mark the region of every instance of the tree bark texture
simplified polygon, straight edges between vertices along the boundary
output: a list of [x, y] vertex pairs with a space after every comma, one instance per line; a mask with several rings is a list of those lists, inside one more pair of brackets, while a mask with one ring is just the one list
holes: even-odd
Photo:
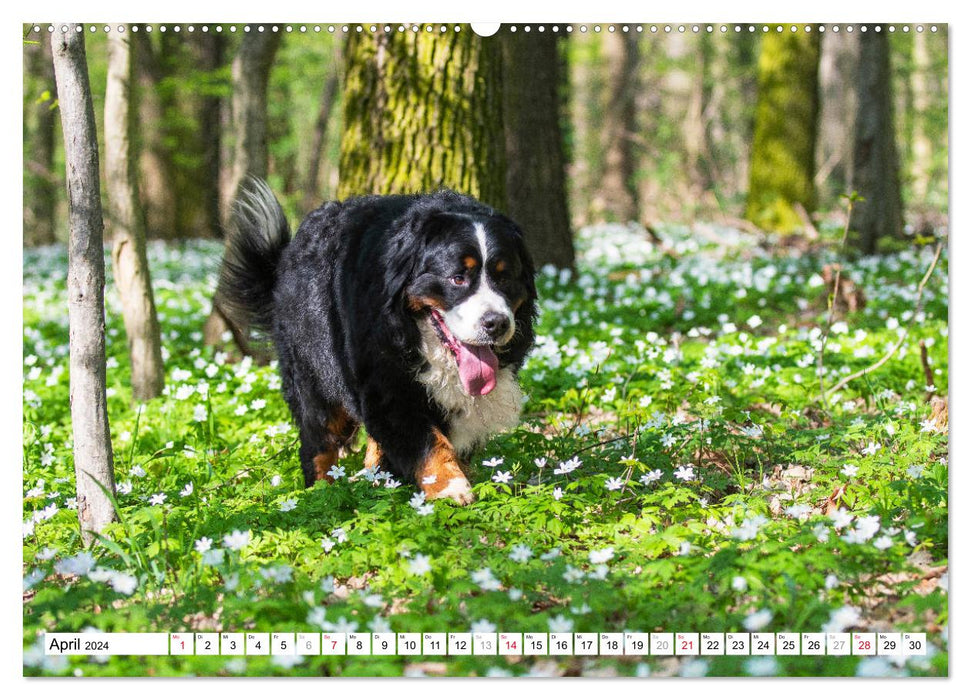
[[815, 209], [814, 160], [817, 130], [818, 100], [817, 94], [820, 32], [777, 32], [775, 26], [770, 26], [770, 31], [763, 36], [758, 66], [758, 91], [746, 213], [746, 217], [760, 227], [789, 233], [802, 227], [802, 221], [794, 206], [800, 203], [808, 213]]
[[505, 136], [507, 214], [521, 226], [536, 266], [552, 264], [559, 268], [573, 268], [575, 257], [566, 198], [565, 170], [560, 115], [558, 37], [549, 33], [525, 33], [520, 30], [517, 34], [502, 29], [499, 35], [502, 50], [503, 124]]
[[58, 179], [54, 172], [54, 163], [56, 111], [53, 107], [57, 99], [50, 39], [45, 33], [36, 43], [25, 46], [24, 59], [25, 84], [30, 86], [24, 97], [24, 245], [44, 245], [54, 243], [56, 239], [56, 216]]
[[876, 253], [878, 240], [882, 237], [901, 237], [903, 225], [898, 156], [896, 152], [890, 68], [889, 39], [885, 27], [882, 32], [869, 31], [860, 35], [860, 59], [857, 80], [857, 110], [853, 156], [853, 188], [863, 199], [854, 204], [850, 225], [857, 245], [865, 253]]
[[144, 226], [137, 188], [134, 153], [132, 146], [132, 117], [135, 113], [132, 87], [134, 77], [130, 33], [111, 32], [108, 37], [108, 55], [104, 121], [105, 137], [105, 170], [108, 193], [108, 221], [113, 243], [112, 254], [114, 278], [122, 303], [131, 367], [131, 386], [134, 399], [145, 401], [160, 395], [164, 383], [164, 366], [161, 353], [160, 332], [153, 295], [146, 251]]
[[458, 32], [427, 31], [422, 25], [402, 31], [353, 33], [348, 37], [345, 53], [344, 119], [341, 145], [339, 197], [375, 193], [384, 194], [424, 192], [446, 187], [468, 194], [500, 210], [505, 208], [505, 167], [500, 78], [501, 59], [498, 39], [478, 37], [467, 24]]
[[115, 515], [111, 501], [98, 485], [114, 494], [113, 459], [106, 402], [103, 221], [101, 209], [97, 136], [86, 63], [83, 33], [70, 24], [67, 31], [53, 34], [53, 56], [64, 140], [69, 208], [69, 253], [67, 286], [69, 303], [70, 393], [78, 514], [83, 541], [88, 545]]

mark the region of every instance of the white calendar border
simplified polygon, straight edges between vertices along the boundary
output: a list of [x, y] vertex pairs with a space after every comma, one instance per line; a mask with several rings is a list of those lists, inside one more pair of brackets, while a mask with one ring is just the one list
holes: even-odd
[[[555, 21], [630, 20], [643, 15], [646, 21], [737, 21], [741, 18], [779, 19], [778, 2], [738, 2], [728, 6], [708, 0], [690, 6], [671, 4], [646, 5], [608, 0], [557, 6], [555, 12], [541, 12], [521, 1], [499, 0], [462, 9], [463, 17], [456, 17], [458, 4], [441, 0], [424, 4], [416, 11], [414, 5], [378, 0], [367, 4], [334, 4], [325, 11], [309, 9], [306, 3], [277, 0], [270, 8], [243, 9], [237, 2], [225, 7], [175, 0], [150, 8], [110, 0], [81, 11], [81, 19], [124, 18], [131, 21], [248, 21], [261, 14], [281, 15], [280, 20], [308, 21], [308, 14], [321, 14], [335, 21], [362, 19], [361, 15], [391, 21], [423, 19], [458, 21], [549, 21], [552, 13]], [[73, 700], [102, 700], [120, 692], [143, 700], [170, 699], [174, 685], [130, 678], [88, 678], [84, 683], [44, 682], [22, 677], [22, 635], [9, 633], [2, 638], [3, 676], [15, 693], [32, 700], [63, 699], [68, 692]], [[732, 679], [710, 679], [704, 687], [714, 695], [724, 689], [734, 693], [749, 682], [761, 692], [785, 693], [787, 700], [818, 699], [819, 692], [838, 693], [870, 689], [857, 679], [831, 679], [794, 683], [787, 679]], [[929, 0], [918, 3], [892, 0], [881, 5], [880, 14], [908, 21], [937, 20], [955, 22], [951, 3]], [[434, 680], [408, 679], [408, 684], [430, 697], [452, 697], [460, 691], [464, 700], [495, 697], [495, 687], [447, 678]], [[844, 1], [817, 0], [787, 11], [800, 21], [861, 21], [859, 6]], [[20, 556], [19, 516], [23, 509], [18, 489], [2, 489], [8, 507], [4, 510], [9, 520], [3, 544], [4, 562]], [[78, 14], [77, 1], [49, 0], [43, 6], [18, 4], [3, 12], [17, 13], [16, 22], [36, 21], [38, 11], [47, 19], [70, 18]], [[966, 41], [953, 41], [949, 64], [954, 114], [970, 114], [967, 85], [955, 91], [957, 74], [968, 75], [968, 61], [956, 72], [959, 56], [966, 58], [971, 51]], [[5, 579], [4, 600], [9, 607], [10, 619], [23, 618], [19, 567], [12, 567]], [[20, 254], [2, 255], [6, 298], [12, 298], [21, 285]], [[967, 137], [951, 141], [952, 154], [960, 142], [960, 158], [950, 157], [951, 192], [966, 189], [967, 181], [957, 176], [964, 174]], [[907, 683], [880, 684], [881, 699], [912, 697], [931, 683], [909, 678]], [[0, 364], [10, 375], [8, 386], [16, 386], [20, 380], [19, 343], [0, 346]], [[388, 680], [331, 678], [328, 683], [348, 683], [347, 689], [357, 693], [387, 694]], [[20, 106], [10, 99], [3, 120], [3, 134], [19, 134]], [[9, 158], [4, 192], [17, 192], [22, 183], [21, 163]], [[951, 464], [964, 462], [966, 433], [959, 429], [951, 432]], [[950, 377], [955, 396], [968, 396], [967, 370], [952, 365]], [[22, 425], [13, 420], [4, 422], [5, 445], [22, 445]], [[215, 686], [209, 679], [179, 679], [177, 693], [186, 689], [212, 692]], [[22, 65], [20, 42], [5, 41], [5, 65]], [[23, 90], [18, 68], [0, 77], [8, 95]], [[967, 604], [953, 608], [950, 618], [959, 629], [971, 629]], [[970, 515], [965, 509], [956, 509], [951, 519], [952, 531], [967, 532]], [[616, 692], [617, 682], [590, 678], [583, 688], [594, 695], [600, 687]], [[959, 197], [952, 197], [951, 220], [967, 221], [966, 206]], [[935, 682], [931, 689], [936, 700], [948, 697], [957, 683]], [[969, 475], [951, 472], [952, 487], [967, 495]], [[508, 679], [503, 688], [536, 689], [536, 680]], [[967, 669], [951, 663], [951, 679], [968, 679]], [[949, 644], [951, 659], [968, 652], [958, 636], [958, 647]], [[239, 687], [255, 679], [225, 678], [217, 682]], [[258, 679], [261, 693], [282, 682], [274, 679]], [[21, 308], [6, 304], [3, 313], [19, 318]], [[966, 251], [968, 243], [952, 240], [952, 252]], [[967, 291], [966, 282], [953, 280], [953, 290]], [[16, 236], [8, 236], [5, 245], [21, 245]], [[19, 216], [15, 206], [7, 206], [8, 217]], [[4, 328], [13, 325], [11, 319], [3, 316]], [[953, 332], [951, 341], [956, 347], [959, 333]], [[292, 681], [279, 687], [293, 689]], [[960, 333], [964, 350], [965, 331]]]

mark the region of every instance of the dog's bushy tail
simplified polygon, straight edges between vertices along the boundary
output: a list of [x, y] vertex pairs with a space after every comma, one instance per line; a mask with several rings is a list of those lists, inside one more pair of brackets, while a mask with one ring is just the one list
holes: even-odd
[[273, 311], [273, 292], [277, 276], [277, 269], [282, 253], [291, 240], [290, 228], [281, 206], [265, 181], [253, 178], [249, 180], [234, 205], [218, 286], [217, 300], [221, 308], [243, 328], [251, 328], [267, 332], [271, 330]]

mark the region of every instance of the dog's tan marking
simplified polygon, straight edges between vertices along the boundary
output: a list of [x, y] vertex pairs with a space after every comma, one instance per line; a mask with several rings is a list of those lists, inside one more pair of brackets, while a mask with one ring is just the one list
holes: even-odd
[[370, 436], [368, 436], [366, 450], [364, 460], [364, 468], [372, 469], [378, 466], [383, 456], [383, 453], [379, 444]]
[[471, 503], [474, 499], [469, 482], [461, 468], [459, 460], [451, 443], [439, 430], [435, 428], [433, 443], [416, 475], [416, 481], [428, 500], [443, 498], [449, 498], [459, 504], [464, 505]]
[[330, 484], [335, 480], [326, 473], [338, 462], [340, 449], [352, 438], [358, 426], [343, 407], [337, 407], [331, 410], [324, 428], [323, 442], [326, 449], [313, 458], [315, 481], [323, 480]]
[[331, 411], [326, 424], [326, 430], [333, 438], [338, 443], [344, 443], [352, 437], [356, 427], [355, 423], [343, 407], [339, 407]]
[[433, 308], [439, 310], [443, 310], [443, 303], [440, 299], [430, 296], [408, 296], [407, 303], [410, 310], [416, 312], [421, 311], [427, 308]]
[[470, 270], [476, 267], [478, 264], [477, 260], [471, 256], [465, 256], [462, 261], [465, 269]]
[[333, 449], [316, 455], [313, 459], [315, 480], [319, 481], [323, 480], [329, 484], [333, 484], [334, 480], [328, 473], [338, 460], [338, 449]]
[[507, 267], [507, 262], [504, 260], [500, 260], [495, 263], [495, 270], [497, 273], [501, 273], [505, 271]]

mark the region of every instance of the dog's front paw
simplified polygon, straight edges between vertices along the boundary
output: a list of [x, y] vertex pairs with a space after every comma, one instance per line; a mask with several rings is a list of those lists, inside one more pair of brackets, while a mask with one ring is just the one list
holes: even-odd
[[474, 501], [475, 497], [471, 489], [471, 485], [465, 476], [455, 476], [447, 481], [444, 487], [437, 490], [428, 488], [431, 484], [423, 486], [427, 499], [430, 500], [446, 498], [450, 499], [460, 505], [468, 505]]
[[468, 505], [474, 501], [470, 483], [463, 472], [458, 459], [451, 444], [437, 428], [434, 432], [434, 442], [425, 460], [416, 473], [416, 481], [428, 500], [447, 498], [460, 505]]

